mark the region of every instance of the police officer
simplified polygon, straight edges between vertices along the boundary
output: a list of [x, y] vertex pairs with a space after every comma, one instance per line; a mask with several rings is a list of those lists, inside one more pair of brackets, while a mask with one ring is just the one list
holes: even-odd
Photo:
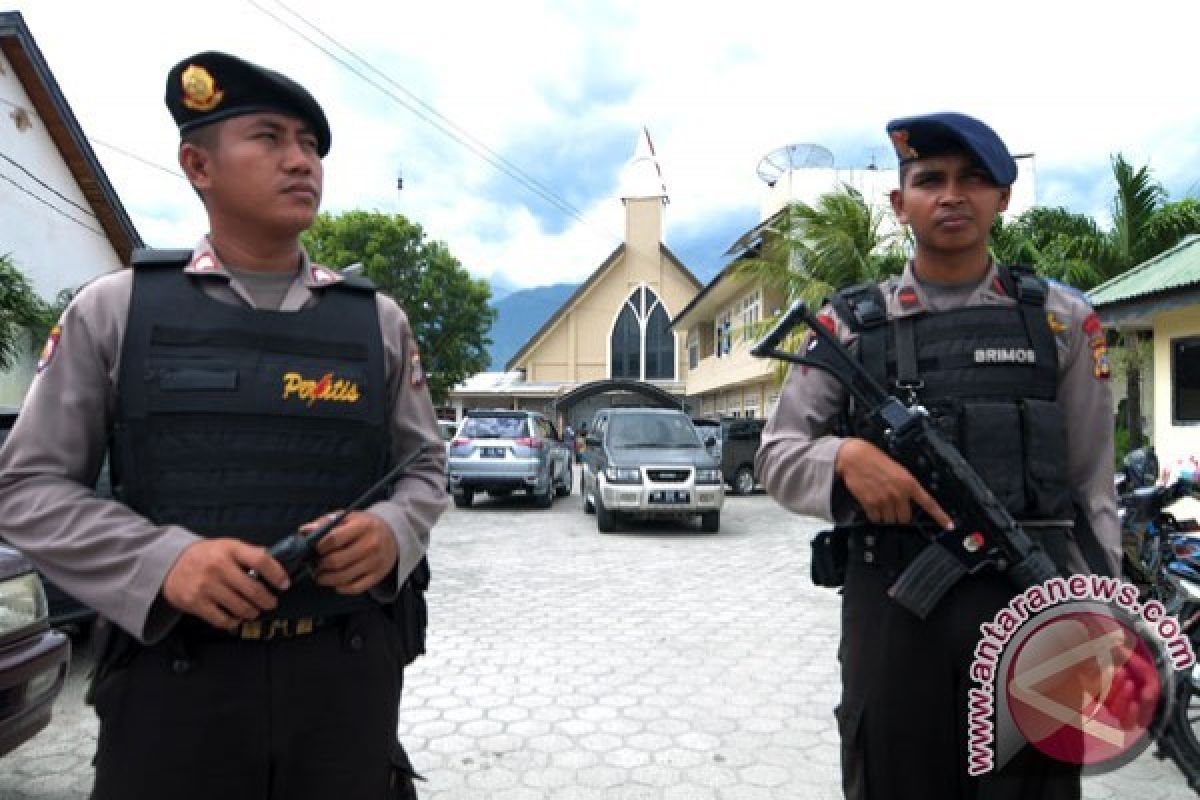
[[[285, 76], [226, 54], [207, 51], [183, 60], [167, 74], [166, 103], [182, 134], [178, 160], [206, 208], [211, 230], [192, 251], [142, 252], [133, 269], [104, 276], [81, 290], [50, 337], [22, 412], [0, 456], [0, 511], [8, 540], [26, 551], [48, 577], [117, 625], [100, 658], [92, 694], [100, 721], [94, 798], [415, 798], [407, 758], [395, 740], [403, 665], [414, 656], [412, 602], [431, 528], [445, 508], [444, 454], [413, 333], [401, 308], [370, 285], [311, 262], [297, 240], [318, 212], [331, 133], [323, 110], [305, 89]], [[315, 580], [294, 582], [265, 550], [272, 542], [347, 506], [396, 462], [423, 446], [429, 448], [387, 496], [346, 517], [321, 544]], [[111, 443], [110, 465], [117, 502], [95, 496], [92, 487]]]
[[[1113, 420], [1104, 337], [1097, 318], [1080, 293], [990, 260], [988, 242], [990, 225], [1007, 206], [1018, 168], [1004, 144], [986, 124], [962, 114], [939, 113], [892, 121], [886, 126], [900, 162], [900, 187], [891, 192], [892, 209], [915, 238], [915, 255], [900, 276], [840, 291], [819, 316], [882, 382], [901, 397], [924, 405], [1006, 506], [1063, 569], [1115, 573], [1120, 547], [1112, 486]], [[924, 622], [887, 597], [887, 589], [927, 540], [911, 523], [948, 527], [952, 520], [910, 473], [883, 453], [881, 440], [831, 376], [815, 369], [792, 369], [777, 410], [764, 429], [757, 467], [768, 492], [789, 510], [835, 521], [837, 537], [848, 543], [840, 650], [844, 691], [836, 714], [842, 743], [843, 787], [850, 798], [1078, 798], [1078, 767], [1052, 760], [1027, 746], [1001, 770], [977, 779], [967, 777], [967, 671], [982, 621], [990, 619], [1015, 593], [1005, 577], [992, 571], [969, 576], [950, 590]]]

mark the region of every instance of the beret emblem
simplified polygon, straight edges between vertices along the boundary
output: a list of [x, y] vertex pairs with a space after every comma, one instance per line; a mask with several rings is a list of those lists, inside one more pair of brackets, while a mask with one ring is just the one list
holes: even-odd
[[920, 157], [918, 153], [909, 143], [909, 131], [905, 129], [898, 129], [890, 132], [890, 137], [897, 154], [901, 160], [905, 160], [916, 159]]
[[216, 108], [221, 102], [224, 96], [224, 92], [218, 89], [214, 78], [203, 66], [191, 65], [182, 73], [181, 82], [183, 94], [182, 103], [186, 108], [199, 112], [207, 112]]

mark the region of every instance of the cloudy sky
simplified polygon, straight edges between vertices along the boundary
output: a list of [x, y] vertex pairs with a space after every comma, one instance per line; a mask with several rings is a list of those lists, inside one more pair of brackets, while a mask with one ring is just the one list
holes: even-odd
[[[203, 49], [223, 49], [287, 73], [307, 86], [324, 106], [333, 127], [333, 148], [326, 162], [325, 210], [357, 208], [403, 213], [449, 246], [472, 273], [523, 287], [584, 279], [618, 242], [623, 228], [618, 180], [643, 124], [653, 135], [670, 195], [664, 240], [702, 279], [713, 275], [729, 242], [758, 219], [762, 186], [754, 171], [762, 155], [789, 142], [816, 142], [832, 150], [839, 168], [894, 163], [882, 127], [892, 117], [943, 109], [961, 110], [989, 120], [1015, 152], [1036, 152], [1038, 201], [1104, 216], [1111, 193], [1108, 156], [1118, 151], [1152, 168], [1174, 197], [1200, 193], [1200, 90], [1194, 48], [1200, 5], [1188, 2], [908, 2], [600, 2], [535, 0], [439, 2], [212, 0], [193, 2], [0, 0], [0, 7], [21, 11], [145, 241], [156, 246], [188, 246], [205, 230], [202, 209], [182, 179], [123, 155], [116, 147], [173, 170], [178, 136], [162, 102], [165, 72], [175, 61]], [[486, 148], [555, 197], [549, 202], [457, 142], [455, 137]], [[287, 28], [294, 28], [355, 67], [357, 74]], [[435, 113], [453, 122], [454, 137], [429, 122]]]

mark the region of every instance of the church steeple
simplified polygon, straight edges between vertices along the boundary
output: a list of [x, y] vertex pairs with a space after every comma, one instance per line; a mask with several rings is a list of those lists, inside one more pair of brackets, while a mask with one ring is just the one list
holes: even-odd
[[637, 140], [633, 156], [623, 170], [621, 181], [623, 203], [633, 199], [660, 198], [662, 204], [667, 204], [669, 200], [661, 169], [647, 128], [644, 125]]

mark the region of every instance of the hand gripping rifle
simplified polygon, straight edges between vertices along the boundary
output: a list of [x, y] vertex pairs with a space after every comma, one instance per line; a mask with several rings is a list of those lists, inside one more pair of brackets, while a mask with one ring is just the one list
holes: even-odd
[[[924, 620], [948, 590], [961, 579], [989, 565], [1002, 572], [1020, 589], [1037, 585], [1060, 574], [1051, 559], [1035, 544], [955, 447], [942, 436], [924, 408], [915, 404], [908, 406], [884, 390], [830, 331], [798, 300], [751, 352], [757, 357], [769, 357], [825, 371], [839, 381], [856, 401], [882, 427], [888, 454], [907, 469], [952, 517], [956, 528], [937, 532], [888, 590], [889, 596]], [[802, 321], [811, 331], [803, 356], [778, 349], [780, 341]]]
[[[404, 459], [348, 506], [335, 514], [327, 515], [324, 523], [306, 534], [300, 532], [292, 533], [278, 541], [268, 549], [268, 554], [282, 565], [291, 579], [311, 577], [318, 543], [343, 521], [349, 513], [363, 509], [385, 491], [430, 449], [431, 445], [425, 443]], [[257, 572], [250, 570], [251, 577], [258, 577]]]

